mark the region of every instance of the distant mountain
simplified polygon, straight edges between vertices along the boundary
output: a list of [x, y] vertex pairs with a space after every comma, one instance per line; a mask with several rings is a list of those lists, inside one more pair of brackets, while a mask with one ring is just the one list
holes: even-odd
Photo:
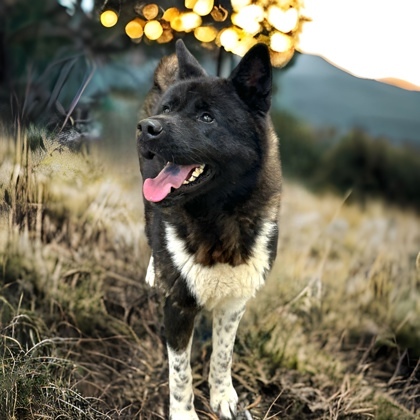
[[289, 111], [316, 127], [333, 126], [341, 132], [345, 132], [354, 127], [361, 127], [374, 136], [385, 136], [395, 141], [408, 140], [412, 142], [420, 143], [420, 92], [412, 92], [379, 82], [357, 78], [338, 69], [319, 57], [307, 55], [298, 55], [293, 66], [283, 71], [275, 72], [275, 81], [277, 89], [272, 106]]

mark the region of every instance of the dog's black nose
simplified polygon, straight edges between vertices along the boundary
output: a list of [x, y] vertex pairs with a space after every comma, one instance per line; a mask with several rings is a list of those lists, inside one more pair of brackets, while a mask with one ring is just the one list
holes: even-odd
[[163, 130], [162, 124], [157, 120], [155, 119], [148, 118], [143, 120], [138, 123], [138, 128], [141, 132], [142, 133], [142, 137], [146, 140], [153, 139], [159, 137], [159, 136]]

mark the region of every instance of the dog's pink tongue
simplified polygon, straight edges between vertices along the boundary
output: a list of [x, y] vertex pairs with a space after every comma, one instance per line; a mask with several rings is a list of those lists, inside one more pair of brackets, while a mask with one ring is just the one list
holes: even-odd
[[147, 201], [158, 202], [163, 200], [170, 192], [172, 188], [178, 189], [188, 177], [191, 171], [199, 165], [195, 164], [191, 165], [178, 165], [168, 162], [159, 174], [154, 178], [149, 178], [144, 181], [143, 188], [143, 193]]

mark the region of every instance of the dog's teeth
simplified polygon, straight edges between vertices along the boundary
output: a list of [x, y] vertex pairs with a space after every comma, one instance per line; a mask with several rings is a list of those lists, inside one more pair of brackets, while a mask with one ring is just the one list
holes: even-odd
[[184, 185], [186, 185], [194, 181], [203, 173], [205, 165], [203, 164], [198, 167], [195, 168], [190, 177], [190, 178], [184, 181], [183, 182]]
[[201, 165], [194, 170], [193, 175], [197, 177], [202, 174], [204, 170], [204, 166], [206, 165], [203, 164]]

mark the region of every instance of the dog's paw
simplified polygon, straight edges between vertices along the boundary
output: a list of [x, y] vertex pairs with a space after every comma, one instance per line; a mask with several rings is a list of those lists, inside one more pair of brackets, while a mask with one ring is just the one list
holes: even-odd
[[153, 255], [150, 259], [146, 274], [145, 280], [149, 285], [149, 286], [153, 287], [155, 283], [155, 279], [154, 262]]
[[176, 411], [171, 411], [170, 416], [170, 420], [199, 420], [199, 418], [196, 413], [195, 410], [187, 410], [189, 411], [183, 410], [178, 410]]
[[218, 414], [221, 419], [226, 420], [230, 420], [235, 418], [237, 413], [237, 409], [238, 397], [236, 392], [232, 385], [225, 388], [216, 389], [216, 388], [211, 390], [210, 400], [210, 404], [213, 411]]

